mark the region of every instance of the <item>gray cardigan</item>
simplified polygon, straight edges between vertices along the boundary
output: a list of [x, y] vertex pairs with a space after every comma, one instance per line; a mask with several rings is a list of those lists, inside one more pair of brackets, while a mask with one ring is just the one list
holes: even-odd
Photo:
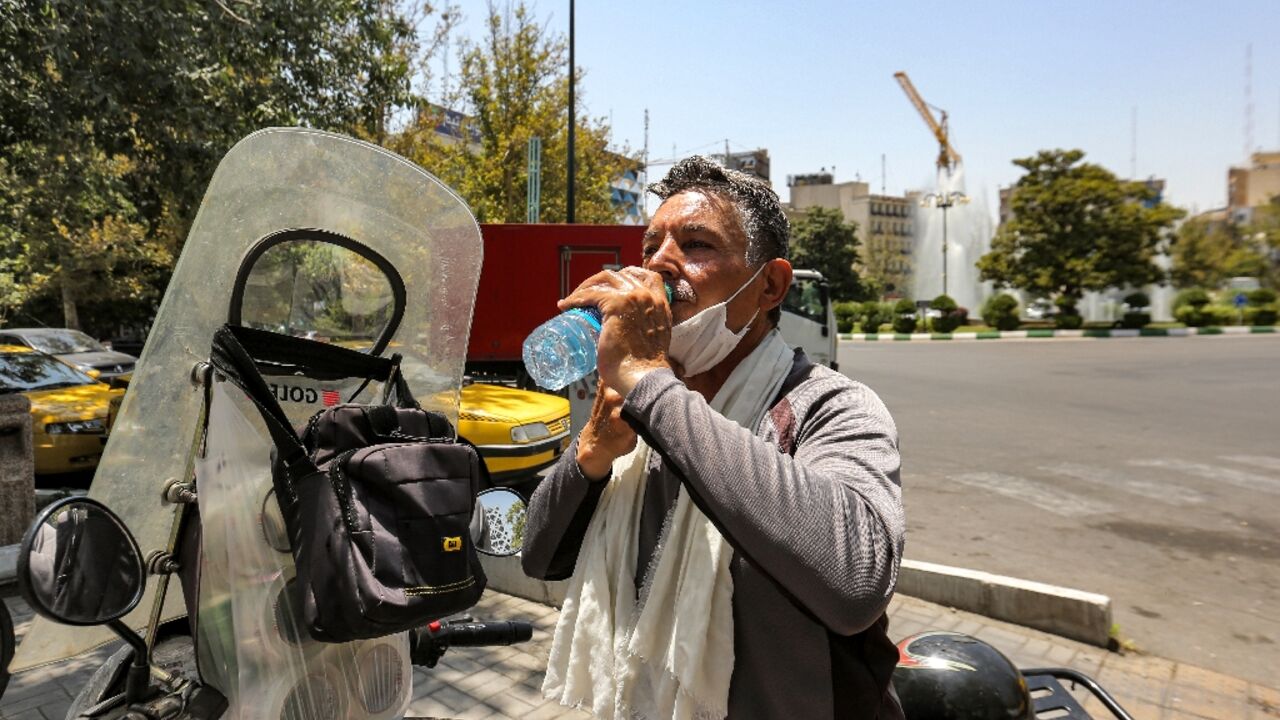
[[[813, 365], [798, 351], [790, 378], [756, 435], [718, 413], [668, 371], [651, 372], [625, 399], [623, 414], [654, 449], [642, 516], [636, 574], [642, 576], [680, 482], [736, 550], [731, 567], [734, 579], [735, 663], [729, 698], [730, 717], [736, 720], [751, 718], [896, 718], [902, 715], [888, 682], [898, 654], [887, 636], [885, 611], [892, 594], [902, 554], [905, 521], [902, 508], [896, 428], [885, 406], [869, 388], [827, 368]], [[532, 578], [561, 579], [570, 576], [590, 518], [605, 483], [586, 480], [576, 462], [576, 442], [532, 495], [526, 527], [523, 568]]]

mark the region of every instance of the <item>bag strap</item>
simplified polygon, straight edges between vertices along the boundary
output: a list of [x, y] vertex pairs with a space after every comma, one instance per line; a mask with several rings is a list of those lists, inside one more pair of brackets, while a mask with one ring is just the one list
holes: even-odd
[[291, 483], [317, 471], [316, 467], [294, 431], [286, 415], [260, 373], [254, 360], [245, 349], [237, 336], [241, 327], [225, 325], [214, 334], [211, 352], [211, 364], [230, 381], [246, 393], [251, 401], [257, 406], [281, 458]]
[[390, 405], [390, 395], [394, 392], [396, 400], [396, 407], [407, 409], [421, 409], [420, 405], [413, 396], [408, 384], [404, 377], [402, 367], [402, 356], [396, 352], [390, 359], [392, 366], [384, 386], [381, 404]]

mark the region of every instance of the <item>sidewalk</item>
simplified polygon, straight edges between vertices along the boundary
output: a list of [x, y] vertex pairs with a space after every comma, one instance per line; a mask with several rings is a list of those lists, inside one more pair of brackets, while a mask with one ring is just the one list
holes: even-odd
[[1131, 338], [1136, 337], [1178, 337], [1228, 335], [1236, 336], [1245, 335], [1277, 334], [1276, 326], [1225, 326], [1227, 327], [1125, 329], [1095, 328], [1071, 330], [1041, 329], [952, 333], [842, 333], [837, 336], [842, 341], [868, 342], [881, 341], [921, 341], [1029, 339]]
[[[890, 632], [895, 641], [923, 630], [948, 630], [974, 635], [997, 647], [1020, 666], [1066, 666], [1095, 677], [1138, 720], [1194, 720], [1198, 719], [1267, 720], [1280, 717], [1280, 689], [1268, 688], [1192, 666], [1138, 654], [1116, 654], [1052, 635], [901, 596], [890, 605]], [[467, 648], [451, 650], [436, 669], [416, 668], [410, 715], [445, 718], [503, 720], [541, 720], [549, 718], [588, 718], [584, 713], [568, 710], [541, 698], [540, 687], [557, 611], [553, 608], [489, 591], [471, 613], [480, 619], [526, 619], [536, 628], [532, 642], [504, 648]], [[97, 654], [17, 676], [0, 702], [0, 720], [62, 720], [74, 693], [108, 652], [102, 649]], [[14, 614], [20, 636], [32, 615], [21, 599], [11, 594], [4, 598]], [[1106, 717], [1092, 700], [1084, 706], [1098, 718]]]

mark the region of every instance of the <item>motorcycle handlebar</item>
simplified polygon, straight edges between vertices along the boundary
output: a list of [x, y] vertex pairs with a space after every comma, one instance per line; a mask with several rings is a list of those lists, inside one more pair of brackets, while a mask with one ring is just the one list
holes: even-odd
[[411, 660], [414, 664], [433, 668], [449, 647], [468, 647], [509, 645], [529, 640], [532, 636], [532, 625], [524, 621], [476, 621], [468, 619], [462, 620], [432, 622], [426, 627], [411, 632]]
[[460, 622], [442, 623], [438, 632], [443, 636], [444, 645], [455, 647], [474, 646], [509, 645], [530, 640], [532, 636], [532, 624], [522, 621], [473, 621], [471, 622]]

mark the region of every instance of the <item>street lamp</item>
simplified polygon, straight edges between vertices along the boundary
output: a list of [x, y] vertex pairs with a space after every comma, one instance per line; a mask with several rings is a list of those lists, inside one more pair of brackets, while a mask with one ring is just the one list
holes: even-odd
[[971, 200], [966, 194], [956, 191], [949, 191], [941, 193], [930, 193], [923, 196], [920, 201], [921, 207], [933, 207], [942, 208], [943, 214], [942, 259], [942, 294], [947, 296], [947, 210], [957, 204], [966, 204]]

